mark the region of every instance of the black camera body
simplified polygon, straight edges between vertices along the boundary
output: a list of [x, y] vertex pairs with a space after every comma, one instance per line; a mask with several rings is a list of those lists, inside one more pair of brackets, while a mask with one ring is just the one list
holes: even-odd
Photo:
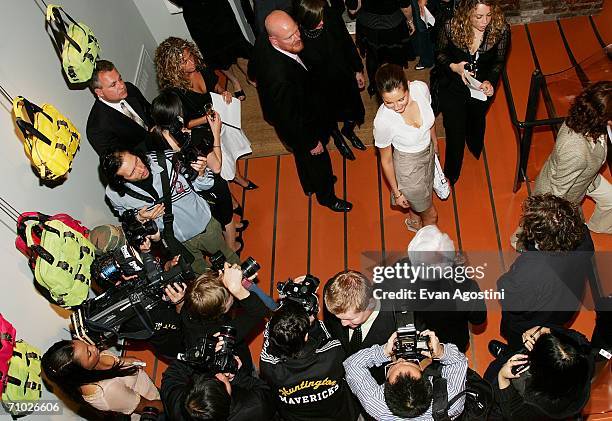
[[[235, 358], [236, 329], [231, 326], [221, 326], [218, 338], [211, 335], [200, 338], [198, 344], [188, 350], [183, 354], [178, 354], [177, 359], [188, 363], [198, 368], [199, 370], [213, 374], [220, 373], [229, 373], [236, 374], [238, 370], [238, 364]], [[224, 341], [220, 351], [214, 351], [220, 338]]]
[[[248, 257], [242, 262], [240, 266], [243, 273], [243, 278], [247, 279], [256, 274], [259, 270], [261, 268], [258, 262], [252, 257]], [[216, 271], [223, 271], [226, 260], [225, 256], [220, 250], [215, 253], [209, 258], [211, 265], [211, 270]]]
[[[76, 337], [90, 344], [105, 348], [113, 344], [116, 338], [147, 339], [153, 335], [153, 322], [148, 313], [163, 302], [164, 287], [175, 283], [187, 283], [194, 279], [195, 275], [192, 271], [190, 265], [179, 259], [179, 263], [168, 271], [164, 272], [149, 253], [142, 253], [143, 269], [139, 271], [136, 279], [124, 281], [117, 285], [115, 283], [124, 273], [121, 269], [121, 264], [114, 262], [103, 269], [104, 276], [109, 278], [111, 285], [107, 291], [96, 297], [87, 300], [76, 309], [70, 317]], [[124, 322], [138, 316], [142, 323], [142, 329], [135, 332], [127, 332], [122, 329]]]
[[169, 129], [170, 134], [174, 137], [181, 149], [174, 155], [179, 165], [181, 174], [189, 181], [193, 181], [198, 175], [196, 171], [190, 166], [195, 161], [201, 156], [207, 156], [213, 150], [214, 142], [214, 137], [211, 129], [209, 125], [203, 125], [192, 128], [190, 132], [183, 132], [184, 127], [182, 118], [177, 117], [172, 125]]
[[394, 345], [394, 354], [397, 358], [401, 358], [407, 361], [420, 361], [428, 357], [421, 354], [422, 351], [429, 351], [430, 338], [425, 335], [419, 335], [414, 324], [408, 324], [408, 325], [397, 328], [397, 337]]
[[156, 224], [153, 220], [149, 220], [142, 224], [137, 218], [138, 210], [136, 209], [132, 209], [124, 212], [121, 217], [122, 227], [128, 244], [137, 249], [145, 242], [147, 236], [156, 234], [158, 232], [158, 228]]
[[280, 296], [281, 295], [285, 297], [281, 300], [288, 300], [296, 302], [305, 308], [308, 314], [316, 316], [319, 310], [317, 290], [320, 283], [319, 279], [309, 274], [308, 274], [301, 283], [297, 283], [290, 279], [285, 282], [277, 282], [277, 290]]

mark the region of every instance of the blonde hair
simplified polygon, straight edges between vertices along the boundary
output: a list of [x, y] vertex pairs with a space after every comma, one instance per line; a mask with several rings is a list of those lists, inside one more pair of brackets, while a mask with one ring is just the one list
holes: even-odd
[[454, 16], [451, 20], [450, 25], [451, 39], [456, 46], [469, 50], [472, 44], [474, 36], [471, 23], [471, 17], [474, 10], [480, 3], [490, 7], [492, 15], [490, 23], [487, 28], [489, 32], [488, 38], [493, 46], [500, 38], [506, 26], [505, 16], [496, 0], [462, 0], [459, 5]]
[[209, 270], [196, 279], [188, 288], [185, 297], [185, 309], [193, 316], [210, 319], [218, 318], [225, 313], [227, 303], [231, 297], [230, 293], [223, 284], [222, 279], [223, 275]]
[[191, 89], [191, 83], [187, 75], [182, 68], [182, 60], [184, 51], [187, 50], [192, 54], [196, 68], [202, 67], [204, 63], [202, 56], [195, 44], [186, 40], [176, 37], [170, 37], [165, 40], [156, 48], [154, 60], [157, 74], [158, 84], [160, 89], [171, 88], [176, 88]]
[[324, 299], [326, 307], [332, 314], [337, 315], [349, 311], [360, 312], [366, 310], [369, 306], [373, 288], [370, 280], [364, 275], [357, 271], [350, 270], [348, 271], [338, 272], [326, 285], [324, 293]]

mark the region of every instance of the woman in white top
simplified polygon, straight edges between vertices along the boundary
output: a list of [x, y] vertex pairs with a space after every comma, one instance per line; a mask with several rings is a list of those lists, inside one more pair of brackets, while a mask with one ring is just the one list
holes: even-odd
[[437, 140], [434, 124], [435, 119], [431, 106], [431, 98], [427, 85], [419, 80], [408, 83], [402, 67], [392, 64], [385, 64], [376, 72], [376, 85], [383, 102], [378, 111], [374, 121], [374, 130], [375, 146], [379, 148], [383, 172], [389, 184], [394, 202], [403, 208], [408, 209], [409, 215], [405, 222], [408, 229], [415, 232], [423, 226], [437, 224], [437, 212], [432, 200], [434, 169], [434, 155], [437, 151]]
[[128, 357], [120, 358], [110, 353], [102, 352], [96, 347], [79, 340], [63, 340], [52, 345], [42, 357], [41, 365], [47, 378], [52, 381], [66, 393], [78, 401], [81, 399], [100, 411], [111, 411], [133, 416], [132, 419], [139, 419], [139, 414], [149, 407], [154, 408], [159, 412], [163, 412], [163, 407], [158, 390], [144, 371], [136, 364], [138, 360]]

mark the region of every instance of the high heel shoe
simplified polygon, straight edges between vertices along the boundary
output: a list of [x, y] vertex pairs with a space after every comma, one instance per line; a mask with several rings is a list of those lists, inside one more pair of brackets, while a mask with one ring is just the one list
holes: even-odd
[[346, 143], [342, 135], [338, 129], [334, 129], [331, 133], [335, 145], [338, 150], [342, 156], [349, 160], [355, 160], [355, 156]]
[[245, 190], [253, 190], [258, 188], [258, 185], [249, 180], [248, 179], [248, 184], [245, 186], [240, 186]]
[[248, 228], [249, 224], [249, 221], [245, 219], [244, 219], [240, 221], [242, 224], [242, 226], [240, 227], [236, 227], [235, 231], [238, 233], [240, 233], [244, 231]]
[[243, 216], [243, 210], [242, 206], [238, 205], [237, 207], [233, 209], [233, 213], [241, 217]]
[[377, 90], [376, 90], [375, 86], [371, 85], [367, 87], [367, 93], [369, 94], [370, 98], [371, 98], [377, 94]]
[[239, 248], [238, 249], [234, 251], [237, 255], [240, 255], [244, 247], [244, 241], [241, 237], [237, 237], [235, 240], [236, 243], [240, 244]]

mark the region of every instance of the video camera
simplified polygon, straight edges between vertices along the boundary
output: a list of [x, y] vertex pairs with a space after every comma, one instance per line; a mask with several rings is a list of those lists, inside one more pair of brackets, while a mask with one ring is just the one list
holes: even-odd
[[319, 279], [309, 274], [308, 274], [301, 283], [297, 283], [290, 279], [285, 282], [277, 282], [277, 290], [280, 296], [285, 296], [280, 301], [288, 300], [296, 302], [301, 305], [302, 305], [309, 315], [317, 315], [319, 310], [317, 290], [320, 283]]
[[[153, 335], [153, 324], [149, 312], [163, 302], [164, 288], [169, 285], [176, 283], [189, 282], [195, 278], [190, 266], [180, 258], [178, 264], [167, 271], [163, 271], [152, 256], [148, 253], [142, 253], [142, 263], [139, 270], [134, 273], [137, 277], [133, 280], [127, 280], [115, 285], [122, 276], [129, 276], [133, 274], [125, 274], [126, 263], [117, 261], [117, 256], [124, 256], [131, 252], [130, 263], [139, 262], [135, 257], [129, 246], [125, 245], [113, 254], [102, 256], [100, 267], [97, 273], [99, 277], [112, 285], [106, 292], [81, 304], [70, 317], [73, 327], [75, 336], [87, 343], [103, 348], [110, 346], [116, 338], [147, 339]], [[122, 330], [124, 323], [137, 316], [142, 323], [142, 329], [134, 332], [127, 332]], [[129, 268], [137, 269], [135, 264]]]
[[198, 176], [197, 172], [191, 167], [191, 163], [197, 160], [199, 156], [206, 156], [213, 150], [214, 138], [212, 131], [209, 125], [203, 125], [192, 128], [190, 132], [183, 132], [184, 125], [183, 119], [178, 115], [169, 130], [170, 134], [175, 138], [181, 149], [173, 156], [179, 168], [179, 172], [189, 181], [193, 181]]
[[127, 243], [131, 246], [139, 250], [142, 245], [145, 241], [148, 235], [153, 235], [158, 232], [158, 228], [156, 224], [153, 220], [149, 220], [142, 224], [137, 218], [138, 210], [136, 209], [131, 209], [124, 212], [121, 217], [122, 227]]
[[[201, 370], [206, 371], [212, 374], [221, 373], [230, 373], [235, 374], [238, 370], [238, 364], [236, 360], [234, 351], [236, 340], [236, 329], [231, 326], [221, 326], [218, 337], [210, 335], [200, 339], [198, 344], [184, 353], [177, 355], [177, 359], [188, 363], [195, 366]], [[220, 338], [224, 341], [220, 351], [214, 351]]]
[[[252, 257], [248, 257], [242, 262], [240, 266], [243, 274], [243, 278], [247, 279], [251, 277], [257, 273], [261, 267], [256, 260]], [[211, 270], [216, 271], [223, 271], [226, 260], [224, 254], [220, 251], [218, 251], [209, 258], [211, 265]]]
[[394, 355], [398, 358], [402, 358], [407, 361], [420, 361], [426, 358], [420, 351], [429, 351], [429, 337], [418, 333], [414, 323], [414, 312], [406, 311], [394, 313], [396, 324], [397, 337], [394, 344]]

